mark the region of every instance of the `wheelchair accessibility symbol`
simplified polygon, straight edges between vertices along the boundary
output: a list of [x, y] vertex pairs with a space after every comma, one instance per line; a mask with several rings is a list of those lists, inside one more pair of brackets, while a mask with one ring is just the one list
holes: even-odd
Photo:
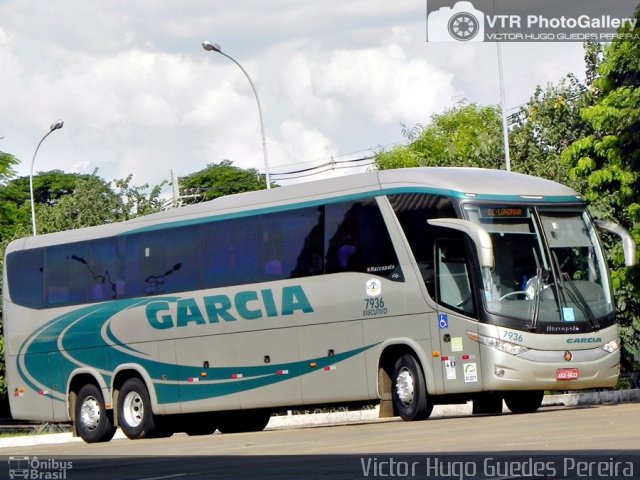
[[448, 327], [448, 315], [446, 314], [439, 314], [438, 320], [440, 329], [447, 329]]

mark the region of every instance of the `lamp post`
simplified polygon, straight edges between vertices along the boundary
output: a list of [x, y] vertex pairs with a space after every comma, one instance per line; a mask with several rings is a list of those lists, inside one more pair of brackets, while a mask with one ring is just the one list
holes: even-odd
[[42, 137], [38, 144], [36, 148], [32, 159], [31, 166], [29, 181], [30, 191], [31, 211], [32, 223], [32, 230], [33, 236], [37, 235], [36, 229], [35, 210], [34, 200], [33, 185], [33, 172], [35, 159], [38, 151], [41, 145], [45, 139], [54, 131], [59, 129], [63, 127], [64, 122], [60, 119], [50, 126], [50, 130]]
[[[500, 45], [500, 41], [496, 41], [497, 56], [499, 83], [501, 108], [503, 139], [503, 144], [505, 160], [505, 167], [507, 171], [511, 171], [511, 166], [510, 151], [507, 120], [506, 109], [505, 91], [503, 70], [501, 46]], [[496, 0], [493, 0], [492, 3], [494, 16], [497, 15], [496, 6]]]
[[239, 67], [246, 77], [252, 89], [256, 99], [258, 109], [261, 132], [264, 163], [266, 183], [267, 190], [271, 188], [268, 161], [265, 133], [264, 124], [261, 106], [258, 94], [250, 77], [244, 68], [231, 56], [223, 52], [218, 44], [213, 44], [206, 40], [205, 39], [202, 43], [203, 50], [212, 51], [219, 53], [232, 61]]

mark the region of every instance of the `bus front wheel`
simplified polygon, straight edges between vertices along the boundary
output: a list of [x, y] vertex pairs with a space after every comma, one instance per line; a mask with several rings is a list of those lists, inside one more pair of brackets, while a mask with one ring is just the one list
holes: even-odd
[[75, 405], [74, 420], [77, 433], [85, 442], [90, 443], [105, 442], [112, 439], [116, 430], [111, 419], [106, 411], [104, 401], [100, 389], [93, 384], [86, 384], [78, 392]]
[[151, 408], [151, 404], [149, 394], [144, 382], [137, 378], [130, 378], [123, 383], [118, 396], [118, 422], [124, 434], [130, 439], [139, 439], [152, 437], [156, 430], [156, 422]]
[[516, 414], [533, 413], [538, 410], [542, 403], [544, 395], [544, 391], [514, 391], [505, 393], [504, 400], [506, 405], [512, 413]]
[[392, 397], [395, 412], [405, 421], [425, 420], [429, 417], [432, 411], [433, 407], [432, 403], [428, 401], [425, 379], [419, 363], [413, 355], [409, 354], [403, 354], [396, 362], [393, 369], [392, 380]]

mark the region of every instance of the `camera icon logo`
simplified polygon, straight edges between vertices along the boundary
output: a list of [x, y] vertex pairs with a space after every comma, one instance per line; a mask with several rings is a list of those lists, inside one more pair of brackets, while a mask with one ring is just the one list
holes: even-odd
[[471, 2], [467, 1], [460, 1], [455, 3], [453, 7], [444, 7], [429, 13], [427, 21], [427, 27], [428, 41], [471, 41], [480, 42], [484, 41], [484, 13], [473, 6]]

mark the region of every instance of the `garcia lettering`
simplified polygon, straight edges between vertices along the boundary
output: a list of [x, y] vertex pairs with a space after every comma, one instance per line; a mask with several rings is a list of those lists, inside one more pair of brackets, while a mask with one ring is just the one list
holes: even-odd
[[301, 286], [287, 286], [282, 289], [281, 300], [278, 305], [275, 295], [271, 289], [265, 289], [258, 291], [242, 291], [235, 294], [232, 298], [226, 295], [205, 296], [201, 303], [192, 298], [177, 299], [175, 309], [169, 301], [160, 300], [149, 303], [146, 307], [146, 316], [149, 323], [154, 329], [166, 329], [178, 327], [236, 321], [240, 319], [249, 320], [258, 320], [267, 317], [271, 317], [292, 315], [297, 311], [311, 314], [314, 310]]

